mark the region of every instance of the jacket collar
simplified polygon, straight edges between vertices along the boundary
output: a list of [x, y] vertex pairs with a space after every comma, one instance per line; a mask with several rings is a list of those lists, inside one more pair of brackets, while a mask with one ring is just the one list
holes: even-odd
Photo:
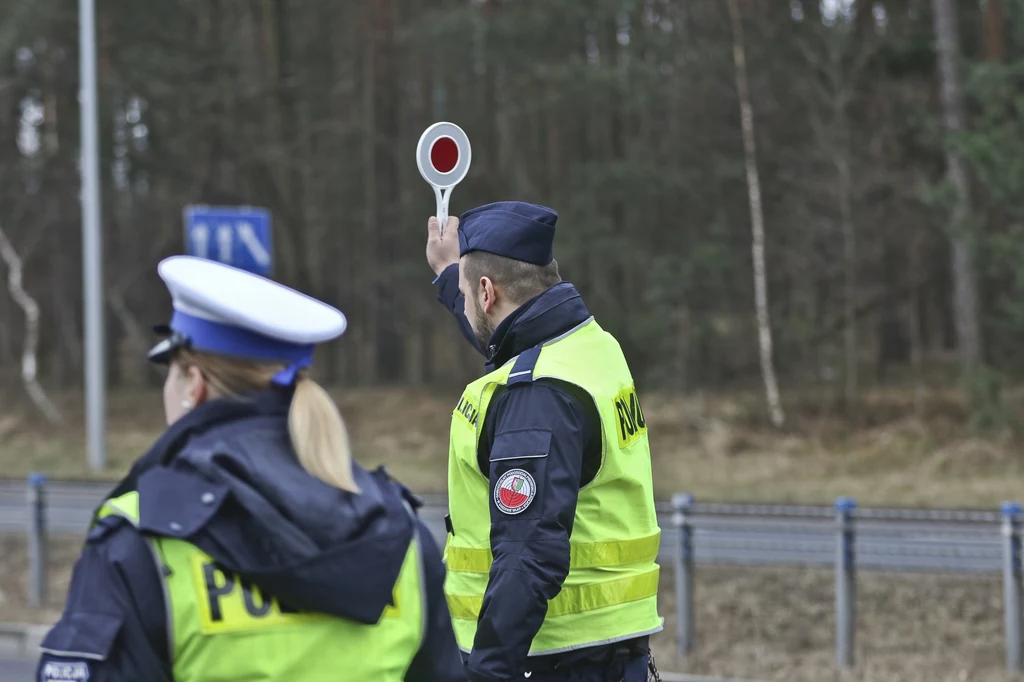
[[202, 403], [169, 427], [154, 443], [144, 455], [135, 462], [127, 475], [122, 479], [107, 497], [114, 498], [138, 489], [138, 479], [147, 471], [168, 463], [192, 439], [221, 424], [247, 417], [263, 415], [288, 415], [292, 392], [280, 389], [269, 389], [248, 395], [241, 399], [219, 399]]
[[523, 352], [567, 332], [588, 319], [590, 314], [579, 293], [571, 283], [563, 282], [554, 286], [522, 305], [499, 324], [491, 338], [487, 350], [487, 370], [492, 371]]

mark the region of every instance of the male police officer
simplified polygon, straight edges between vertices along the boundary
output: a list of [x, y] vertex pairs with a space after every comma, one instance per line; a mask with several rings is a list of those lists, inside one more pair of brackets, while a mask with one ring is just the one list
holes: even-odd
[[450, 220], [442, 236], [436, 217], [428, 222], [427, 259], [438, 276], [439, 300], [456, 316], [467, 339], [486, 355], [488, 374], [468, 386], [453, 412], [449, 461], [449, 503], [446, 596], [471, 680], [604, 680], [647, 681], [649, 635], [663, 629], [657, 606], [659, 530], [653, 501], [651, 463], [646, 426], [628, 366], [617, 342], [596, 323], [572, 284], [561, 281], [552, 250], [557, 214], [544, 207], [518, 202], [502, 202], [479, 207]]

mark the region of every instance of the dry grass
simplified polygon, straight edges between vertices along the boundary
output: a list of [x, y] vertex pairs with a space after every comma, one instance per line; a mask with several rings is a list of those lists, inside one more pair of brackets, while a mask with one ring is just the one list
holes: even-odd
[[[760, 396], [755, 393], [697, 399], [650, 394], [644, 403], [652, 441], [657, 496], [685, 490], [704, 500], [725, 500], [827, 503], [839, 495], [853, 495], [863, 504], [996, 507], [1000, 500], [1016, 498], [1024, 487], [1024, 459], [1017, 455], [1021, 442], [1006, 432], [983, 439], [968, 434], [964, 408], [954, 392], [932, 392], [922, 417], [913, 416], [912, 401], [905, 390], [866, 391], [854, 420], [838, 412], [827, 395], [804, 391], [787, 404], [790, 419], [784, 432], [777, 432], [765, 423]], [[444, 492], [449, 417], [459, 391], [379, 389], [334, 392], [350, 426], [358, 458], [366, 466], [385, 463], [392, 473], [420, 492]], [[81, 407], [74, 396], [57, 396], [70, 421], [68, 427], [54, 430], [38, 422], [23, 405], [0, 413], [0, 476], [20, 476], [35, 469], [60, 477], [95, 477], [85, 466]], [[159, 390], [111, 395], [108, 435], [110, 469], [101, 476], [115, 478], [160, 434], [162, 415]]]
[[788, 404], [789, 422], [783, 433], [766, 426], [758, 396], [721, 397], [702, 401], [675, 398], [646, 400], [645, 412], [650, 428], [659, 497], [680, 490], [692, 491], [699, 499], [826, 503], [841, 495], [852, 495], [865, 505], [996, 506], [1000, 500], [1017, 497], [1024, 481], [1024, 460], [1016, 453], [1020, 443], [1006, 432], [983, 439], [972, 436], [965, 427], [967, 415], [955, 393], [931, 394], [926, 412], [919, 418], [913, 415], [912, 403], [905, 392], [880, 390], [866, 393], [854, 420], [830, 409], [827, 397], [807, 392]]
[[854, 670], [838, 672], [834, 665], [834, 621], [832, 577], [829, 571], [814, 569], [784, 569], [717, 567], [699, 567], [695, 589], [696, 653], [686, 661], [680, 661], [674, 656], [675, 610], [671, 594], [671, 572], [664, 576], [662, 610], [667, 628], [653, 642], [660, 669], [701, 674], [790, 682], [825, 682], [831, 680], [874, 682], [993, 682], [1011, 679], [1004, 672], [1001, 585], [998, 577], [967, 577], [862, 573], [858, 579], [858, 626]]
[[28, 559], [25, 541], [20, 536], [0, 535], [0, 621], [24, 623], [52, 623], [59, 617], [69, 586], [73, 564], [82, 548], [82, 539], [63, 536], [51, 537], [48, 545], [49, 573], [47, 608], [37, 609], [29, 607], [29, 586]]
[[[69, 423], [64, 428], [53, 428], [43, 424], [22, 404], [0, 413], [0, 476], [22, 476], [35, 469], [56, 477], [81, 479], [90, 478], [114, 479], [123, 474], [134, 460], [144, 452], [164, 428], [160, 390], [149, 391], [117, 392], [111, 395], [108, 404], [108, 470], [98, 474], [89, 470], [86, 464], [83, 408], [76, 396], [60, 395], [57, 400]], [[441, 491], [445, 484], [448, 425], [452, 406], [430, 393], [404, 390], [333, 392], [349, 426], [359, 460], [368, 467], [384, 462], [394, 474], [425, 492]]]
[[[833, 664], [834, 620], [831, 572], [815, 569], [779, 569], [700, 566], [695, 587], [697, 642], [695, 655], [683, 662], [674, 656], [675, 616], [671, 568], [664, 568], [661, 594], [666, 630], [654, 638], [655, 655], [662, 670], [790, 682], [825, 682], [831, 680], [874, 682], [995, 682], [1009, 679], [1003, 672], [1001, 584], [998, 577], [960, 577], [917, 575], [862, 574], [859, 579], [856, 669], [838, 675]], [[21, 538], [0, 536], [0, 621], [51, 623], [58, 617], [69, 582], [71, 566], [81, 546], [78, 538], [59, 537], [51, 541], [50, 608], [36, 611], [27, 607], [26, 556]]]

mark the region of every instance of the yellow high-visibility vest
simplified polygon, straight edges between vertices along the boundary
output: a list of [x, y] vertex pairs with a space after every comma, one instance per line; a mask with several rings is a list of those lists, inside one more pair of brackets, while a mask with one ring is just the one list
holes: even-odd
[[[660, 536], [654, 503], [650, 452], [646, 424], [630, 372], [618, 343], [591, 318], [564, 336], [525, 352], [467, 387], [452, 416], [448, 479], [450, 512], [453, 534], [449, 534], [445, 554], [447, 569], [445, 592], [460, 648], [471, 651], [492, 558], [490, 550], [490, 504], [502, 504], [512, 512], [526, 503], [531, 492], [528, 477], [509, 472], [492, 501], [489, 478], [479, 470], [477, 451], [489, 403], [499, 390], [519, 381], [552, 378], [581, 387], [593, 398], [602, 423], [602, 455], [600, 468], [594, 479], [580, 490], [570, 542], [571, 549], [570, 570], [559, 594], [549, 602], [545, 620], [532, 644], [530, 655], [550, 654], [598, 644], [619, 641], [660, 631], [664, 623], [657, 610], [659, 567], [656, 561]], [[522, 451], [523, 458], [547, 456], [547, 452]]]
[[[162, 571], [172, 640], [173, 674], [174, 682], [233, 682], [238, 680], [274, 682], [335, 682], [340, 679], [402, 682], [424, 638], [425, 587], [422, 583], [418, 542], [414, 535], [395, 586], [393, 606], [387, 606], [378, 623], [370, 625], [328, 615], [291, 611], [272, 596], [221, 567], [208, 555], [188, 542], [176, 538], [147, 536], [156, 556], [168, 570]], [[105, 502], [97, 517], [115, 514], [139, 525], [139, 493], [132, 492]]]

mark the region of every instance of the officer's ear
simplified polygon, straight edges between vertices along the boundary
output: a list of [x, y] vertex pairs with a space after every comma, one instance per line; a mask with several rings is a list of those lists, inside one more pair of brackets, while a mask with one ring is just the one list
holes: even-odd
[[488, 277], [482, 276], [479, 281], [479, 285], [478, 289], [480, 300], [480, 307], [485, 314], [490, 314], [493, 310], [497, 302], [497, 290], [492, 280]]
[[191, 364], [187, 369], [188, 393], [193, 405], [198, 405], [206, 401], [209, 397], [209, 388], [207, 380], [205, 376], [197, 365]]

